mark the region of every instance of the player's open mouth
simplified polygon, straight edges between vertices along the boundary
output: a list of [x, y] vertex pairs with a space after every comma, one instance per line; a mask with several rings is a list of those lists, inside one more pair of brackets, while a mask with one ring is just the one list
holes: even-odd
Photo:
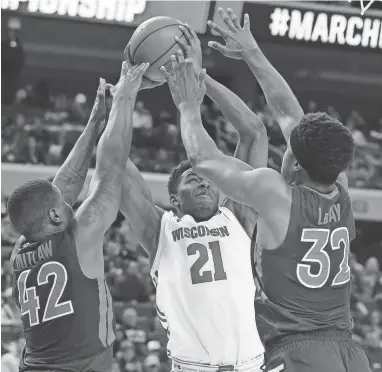
[[210, 194], [208, 190], [203, 190], [196, 193], [196, 195], [197, 197], [202, 196], [210, 196]]

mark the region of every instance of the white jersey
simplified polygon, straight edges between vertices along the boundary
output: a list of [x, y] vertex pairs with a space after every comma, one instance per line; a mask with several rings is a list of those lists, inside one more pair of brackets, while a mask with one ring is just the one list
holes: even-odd
[[234, 215], [229, 209], [222, 207], [211, 219], [198, 223], [189, 214], [179, 219], [173, 212], [165, 212], [162, 218], [157, 252], [151, 272], [154, 281], [157, 287], [156, 295], [158, 315], [164, 327], [168, 330], [169, 338], [168, 349], [171, 357], [186, 361], [216, 365], [228, 364], [235, 365], [253, 359], [264, 351], [256, 326], [254, 305], [255, 289], [250, 256], [250, 239]]

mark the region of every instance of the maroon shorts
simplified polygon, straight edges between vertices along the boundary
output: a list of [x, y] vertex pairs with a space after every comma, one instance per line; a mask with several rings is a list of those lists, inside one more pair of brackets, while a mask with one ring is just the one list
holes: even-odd
[[76, 361], [63, 363], [62, 367], [58, 364], [51, 366], [48, 365], [39, 367], [35, 366], [28, 366], [26, 365], [20, 366], [19, 371], [22, 372], [70, 372], [111, 372], [113, 359], [113, 345], [99, 354], [88, 358], [80, 359]]
[[367, 372], [371, 372], [370, 366], [365, 353], [361, 347], [354, 342], [351, 338], [350, 332], [344, 332], [329, 331], [325, 332], [321, 332], [289, 336], [272, 348], [267, 355], [264, 372], [269, 372]]

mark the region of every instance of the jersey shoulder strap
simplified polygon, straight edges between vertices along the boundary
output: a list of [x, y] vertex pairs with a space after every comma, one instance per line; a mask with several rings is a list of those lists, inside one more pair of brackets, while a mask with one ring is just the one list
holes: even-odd
[[216, 215], [220, 214], [224, 216], [225, 218], [231, 222], [236, 223], [242, 227], [241, 223], [239, 221], [234, 213], [229, 209], [225, 207], [220, 207]]

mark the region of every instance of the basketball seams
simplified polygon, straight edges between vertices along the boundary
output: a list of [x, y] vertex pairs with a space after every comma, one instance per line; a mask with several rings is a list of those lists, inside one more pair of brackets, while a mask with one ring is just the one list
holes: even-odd
[[[151, 36], [152, 34], [156, 33], [156, 32], [168, 27], [174, 26], [181, 25], [180, 23], [175, 23], [171, 24], [168, 24], [161, 27], [152, 31], [144, 38], [143, 38], [137, 46], [134, 52], [133, 56], [130, 55], [132, 61], [135, 63], [134, 60], [134, 58], [139, 48], [145, 40]], [[174, 46], [173, 44], [172, 48]], [[130, 49], [129, 51], [131, 52]]]
[[[158, 61], [167, 53], [178, 43], [176, 42], [174, 42], [167, 50], [154, 61], [150, 64], [154, 64]], [[181, 37], [185, 38], [183, 34], [182, 34], [180, 38], [183, 38]]]

